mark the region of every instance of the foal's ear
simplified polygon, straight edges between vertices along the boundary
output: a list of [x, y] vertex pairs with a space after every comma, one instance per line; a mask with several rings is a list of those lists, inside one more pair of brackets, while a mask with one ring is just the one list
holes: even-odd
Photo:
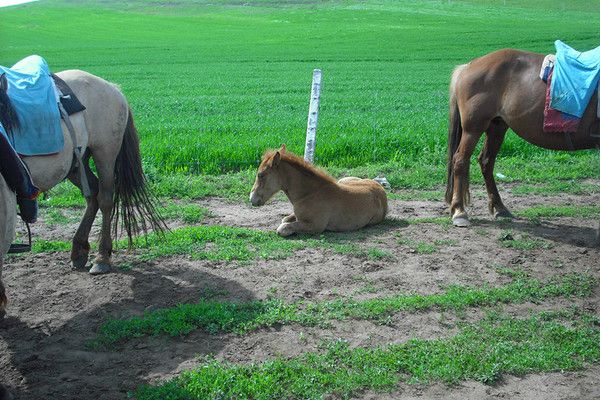
[[286, 153], [286, 146], [284, 142], [282, 145], [281, 143], [281, 147], [279, 151], [279, 152], [283, 154], [284, 153]]
[[0, 76], [0, 90], [6, 92], [8, 88], [8, 82], [6, 77], [6, 73], [2, 73]]
[[272, 159], [272, 166], [275, 167], [279, 165], [281, 158], [281, 156], [280, 151], [277, 151], [274, 155]]

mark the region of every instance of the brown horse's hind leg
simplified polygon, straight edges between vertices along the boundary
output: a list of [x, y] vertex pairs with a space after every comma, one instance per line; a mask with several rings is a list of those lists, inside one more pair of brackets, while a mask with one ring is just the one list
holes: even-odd
[[470, 159], [477, 144], [482, 134], [482, 132], [464, 130], [457, 150], [453, 157], [452, 165], [454, 182], [452, 199], [450, 207], [453, 224], [460, 227], [465, 227], [470, 225], [465, 207], [470, 202], [469, 189], [469, 175]]
[[[98, 192], [98, 180], [89, 167], [88, 158], [83, 161], [86, 168], [86, 173], [91, 192], [91, 196], [86, 198], [86, 210], [78, 228], [74, 236], [71, 254], [71, 259], [72, 267], [76, 269], [84, 268], [88, 261], [90, 248], [89, 239], [89, 235], [98, 210], [98, 202], [96, 197]], [[82, 188], [78, 172], [72, 172], [67, 178], [81, 190]]]
[[489, 127], [486, 131], [486, 138], [482, 149], [478, 159], [485, 182], [488, 195], [488, 206], [490, 214], [497, 218], [500, 217], [512, 218], [513, 216], [503, 204], [493, 175], [494, 167], [497, 155], [503, 142], [508, 127], [502, 120], [496, 119], [491, 122]]

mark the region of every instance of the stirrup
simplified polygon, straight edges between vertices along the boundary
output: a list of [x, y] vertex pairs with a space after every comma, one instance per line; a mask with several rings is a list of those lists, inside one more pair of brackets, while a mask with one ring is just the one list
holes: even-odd
[[27, 228], [28, 236], [28, 243], [13, 243], [11, 244], [7, 253], [10, 254], [14, 254], [21, 253], [30, 252], [32, 247], [31, 232], [29, 225], [26, 221], [25, 223]]

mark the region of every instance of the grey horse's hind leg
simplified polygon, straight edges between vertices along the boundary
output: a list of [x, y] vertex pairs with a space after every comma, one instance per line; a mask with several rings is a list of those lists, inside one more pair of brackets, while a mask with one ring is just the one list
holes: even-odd
[[[98, 188], [98, 179], [93, 173], [89, 167], [89, 154], [84, 159], [84, 165], [86, 169], [87, 178], [91, 191], [91, 196], [86, 198], [86, 209], [83, 217], [73, 239], [71, 258], [72, 267], [76, 269], [84, 268], [88, 261], [90, 249], [89, 239], [89, 235], [98, 210], [98, 202], [97, 198]], [[68, 179], [81, 190], [82, 188], [78, 171], [74, 171], [69, 174]]]
[[99, 177], [99, 188], [97, 197], [99, 208], [102, 214], [102, 221], [98, 254], [92, 267], [89, 272], [94, 275], [110, 272], [112, 268], [111, 262], [112, 248], [111, 226], [112, 224], [112, 213], [114, 205], [114, 161], [106, 164], [113, 166], [110, 168], [97, 165]]
[[599, 246], [600, 248], [600, 220], [598, 226], [596, 233], [596, 246]]

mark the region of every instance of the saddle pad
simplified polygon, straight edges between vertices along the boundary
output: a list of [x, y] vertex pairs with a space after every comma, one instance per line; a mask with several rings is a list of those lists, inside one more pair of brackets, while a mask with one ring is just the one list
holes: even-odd
[[51, 74], [52, 77], [60, 93], [60, 100], [64, 108], [68, 115], [71, 115], [82, 111], [86, 109], [81, 103], [67, 83], [55, 74]]
[[551, 87], [551, 107], [555, 109], [580, 118], [583, 114], [592, 96], [598, 85], [600, 78], [600, 46], [594, 49], [586, 52], [580, 52], [573, 49], [559, 40], [555, 42], [556, 51], [556, 60]]
[[55, 91], [54, 83], [51, 77], [48, 65], [42, 57], [34, 55], [20, 61], [10, 68], [0, 66], [0, 73], [5, 73], [8, 81], [8, 95], [19, 117], [21, 127], [10, 132], [3, 132], [7, 136], [17, 153], [28, 156], [53, 154], [61, 151], [64, 146], [64, 140], [60, 122], [60, 115], [57, 105], [58, 100]]
[[550, 69], [547, 79], [548, 83], [546, 90], [544, 113], [543, 130], [545, 132], [576, 132], [579, 126], [581, 119], [563, 112], [551, 108], [550, 104], [551, 100], [550, 87], [554, 79], [554, 69]]

